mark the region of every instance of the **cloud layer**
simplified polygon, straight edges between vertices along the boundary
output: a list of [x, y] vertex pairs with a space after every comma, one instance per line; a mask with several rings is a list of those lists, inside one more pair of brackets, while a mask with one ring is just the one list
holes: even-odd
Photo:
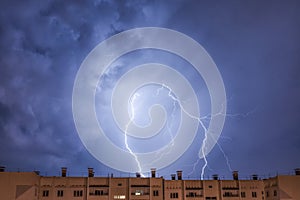
[[[277, 1], [268, 2], [254, 1], [244, 2], [164, 1], [107, 1], [103, 0], [87, 1], [1, 1], [0, 6], [0, 149], [0, 163], [12, 170], [20, 169], [29, 170], [37, 169], [50, 174], [56, 174], [62, 166], [68, 166], [74, 174], [84, 172], [88, 166], [96, 168], [99, 174], [115, 171], [101, 164], [87, 152], [77, 136], [72, 115], [72, 89], [76, 74], [82, 61], [99, 42], [121, 31], [137, 27], [156, 26], [174, 29], [190, 36], [204, 46], [216, 63], [223, 77], [228, 98], [228, 115], [220, 143], [228, 157], [232, 167], [246, 174], [253, 173], [265, 174], [269, 171], [286, 171], [300, 166], [300, 161], [296, 159], [300, 152], [299, 120], [300, 116], [300, 81], [299, 77], [300, 25], [299, 2], [291, 1], [284, 3]], [[192, 170], [193, 164], [197, 159], [197, 149], [190, 149], [185, 155], [171, 166], [161, 171], [161, 175], [167, 175], [181, 167], [186, 174]], [[218, 173], [227, 175], [230, 171], [221, 152], [216, 146], [208, 158], [210, 163], [207, 174]], [[198, 177], [202, 163], [199, 163], [193, 176]]]

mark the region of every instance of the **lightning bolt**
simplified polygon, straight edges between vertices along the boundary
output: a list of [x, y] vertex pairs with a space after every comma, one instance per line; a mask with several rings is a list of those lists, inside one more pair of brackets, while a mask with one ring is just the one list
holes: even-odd
[[[174, 136], [172, 134], [171, 128], [169, 124], [167, 122], [167, 127], [168, 133], [171, 139], [171, 145], [174, 146]], [[171, 117], [171, 123], [174, 120], [176, 107], [176, 103], [177, 102], [173, 101], [173, 107]], [[155, 161], [162, 159], [160, 158], [164, 156], [163, 155], [169, 154], [170, 150], [171, 151], [171, 147], [169, 151], [164, 153], [164, 154], [159, 153], [159, 157], [151, 162], [151, 164], [157, 162]], [[161, 86], [161, 87], [157, 89], [156, 94], [157, 97], [160, 93], [160, 90], [161, 92], [164, 88], [164, 85]]]
[[[211, 120], [214, 117], [220, 115], [224, 115], [224, 107], [223, 105], [220, 111], [220, 112], [213, 115], [209, 115], [201, 117], [195, 116], [191, 114], [182, 106], [181, 102], [177, 97], [173, 95], [173, 91], [172, 90], [168, 85], [164, 84], [162, 84], [162, 86], [158, 89], [157, 90], [156, 95], [159, 95], [160, 91], [164, 89], [165, 87], [168, 91], [168, 95], [173, 101], [172, 119], [174, 119], [174, 114], [177, 102], [179, 106], [182, 111], [183, 112], [188, 116], [193, 119], [196, 120], [204, 131], [204, 138], [202, 141], [202, 145], [200, 149], [198, 154], [199, 158], [197, 160], [193, 165], [193, 169], [191, 173], [188, 174], [193, 174], [196, 169], [196, 167], [199, 163], [200, 159], [201, 154], [204, 161], [204, 163], [201, 169], [201, 178], [203, 181], [204, 177], [205, 171], [208, 166], [208, 162], [207, 158], [205, 154], [205, 150], [207, 142], [208, 137], [207, 132], [208, 134], [208, 130], [204, 123], [206, 119], [207, 120]], [[134, 158], [137, 164], [139, 172], [143, 177], [141, 164], [137, 156], [130, 147], [128, 143], [128, 129], [135, 117], [135, 113], [134, 104], [135, 100], [140, 96], [138, 93], [135, 93], [132, 98], [130, 102], [131, 116], [129, 121], [126, 126], [125, 133], [125, 144], [126, 148], [129, 152]], [[226, 161], [227, 166], [230, 171], [232, 171], [228, 156], [226, 154], [219, 143], [213, 138], [218, 146]], [[171, 134], [171, 130], [169, 125], [167, 125], [168, 132], [170, 135], [172, 143], [174, 138], [175, 137]], [[236, 116], [241, 116], [239, 115], [229, 115], [233, 117]], [[245, 114], [248, 115], [249, 113]], [[161, 154], [160, 157], [162, 156]]]
[[[195, 116], [189, 113], [182, 105], [179, 99], [178, 99], [173, 95], [172, 90], [170, 87], [164, 84], [161, 86], [164, 87], [168, 89], [168, 96], [171, 97], [173, 101], [178, 103], [180, 107], [181, 110], [188, 116], [193, 119], [197, 120], [200, 125], [204, 131], [204, 138], [202, 141], [202, 145], [199, 151], [198, 155], [202, 155], [204, 162], [204, 164], [201, 169], [201, 178], [203, 181], [204, 177], [205, 169], [206, 169], [208, 165], [208, 161], [206, 156], [205, 154], [205, 150], [207, 142], [208, 137], [207, 132], [208, 134], [208, 130], [204, 123], [205, 120], [207, 119], [211, 119], [216, 116], [219, 115], [224, 115], [223, 109], [224, 111], [224, 104], [220, 112], [213, 115], [201, 117]], [[226, 161], [228, 168], [232, 171], [229, 160], [223, 149], [222, 149], [220, 145], [216, 140], [216, 142]], [[192, 174], [195, 170], [200, 160], [200, 158], [198, 158], [196, 162], [193, 165], [193, 171], [189, 174]]]
[[226, 155], [223, 149], [219, 143], [217, 141], [216, 143], [218, 146], [223, 155], [224, 159], [225, 158], [228, 169], [232, 172], [233, 171], [231, 167], [231, 164], [230, 164], [228, 156]]
[[[224, 114], [224, 104], [223, 104], [220, 112], [213, 115], [208, 115], [200, 118], [198, 118], [202, 120], [207, 119], [211, 120], [214, 116], [221, 115], [225, 115], [226, 117], [230, 117], [234, 118], [236, 117], [240, 118], [241, 117], [245, 118], [247, 117], [256, 111], [257, 108], [252, 109], [254, 110], [249, 111], [246, 113], [234, 114], [230, 114], [228, 113]], [[230, 170], [228, 171], [233, 171], [233, 170], [230, 163], [229, 159], [222, 147], [218, 142], [212, 135], [212, 139], [214, 140], [222, 154], [226, 162], [227, 168]], [[200, 158], [198, 158], [196, 162], [191, 166], [193, 166], [193, 170], [187, 175], [190, 175], [194, 173], [198, 164], [200, 160]], [[204, 171], [206, 167], [208, 167], [207, 162], [205, 162], [205, 164], [202, 168], [201, 178], [203, 179]], [[227, 139], [232, 139], [229, 137], [227, 137]], [[224, 136], [221, 137], [225, 138]]]
[[[204, 162], [204, 164], [201, 170], [201, 179], [203, 179], [205, 170], [206, 166], [207, 168], [208, 162], [205, 153], [205, 148], [207, 140], [207, 129], [202, 120], [205, 118], [200, 119], [202, 118], [195, 116], [191, 114], [187, 111], [185, 109], [182, 105], [179, 99], [176, 98], [172, 93], [172, 89], [168, 86], [164, 84], [162, 84], [162, 87], [164, 87], [168, 89], [168, 96], [171, 97], [174, 102], [177, 102], [180, 107], [181, 110], [187, 115], [191, 118], [197, 120], [200, 125], [204, 131], [204, 138], [202, 142], [202, 146], [199, 152], [199, 154], [202, 154]], [[198, 160], [196, 164], [199, 162]], [[195, 164], [194, 167], [196, 166]]]
[[142, 174], [142, 169], [141, 164], [138, 158], [138, 157], [133, 151], [130, 147], [128, 143], [128, 129], [131, 124], [132, 124], [135, 117], [134, 100], [135, 102], [136, 98], [140, 96], [138, 93], [135, 93], [130, 101], [131, 116], [129, 121], [126, 125], [125, 131], [124, 136], [125, 134], [124, 140], [125, 146], [128, 151], [134, 158], [137, 164], [138, 168], [138, 173], [140, 173], [142, 177], [146, 177], [144, 176], [146, 175]]

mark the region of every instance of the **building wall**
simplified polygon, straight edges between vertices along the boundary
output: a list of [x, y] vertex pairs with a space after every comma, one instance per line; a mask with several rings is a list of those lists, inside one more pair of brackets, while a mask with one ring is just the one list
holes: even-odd
[[100, 200], [98, 199], [105, 200], [109, 200], [110, 188], [110, 178], [98, 177], [90, 177], [86, 180], [88, 180], [88, 199], [93, 200]]
[[283, 175], [265, 180], [265, 186], [266, 200], [296, 200], [300, 199], [300, 176], [281, 176]]
[[297, 176], [278, 176], [277, 179], [278, 181], [279, 191], [278, 191], [280, 199], [289, 200], [293, 199], [294, 200], [300, 200], [300, 177], [299, 175]]
[[140, 177], [134, 178], [106, 177], [46, 177], [40, 176], [33, 172], [0, 172], [0, 199], [11, 200], [109, 200], [300, 200], [300, 176], [279, 176], [263, 180], [166, 180], [162, 178], [144, 178]]
[[163, 200], [164, 198], [164, 190], [163, 186], [164, 188], [163, 178], [150, 178], [150, 200]]
[[203, 192], [205, 199], [215, 200], [219, 200], [220, 198], [220, 194], [219, 181], [217, 180], [206, 180], [208, 181], [203, 181], [203, 186], [204, 190]]
[[204, 198], [204, 194], [203, 181], [197, 180], [185, 180], [184, 183], [183, 188], [184, 193], [183, 197], [187, 200], [203, 200]]
[[62, 199], [71, 199], [75, 197], [76, 197], [77, 200], [81, 200], [86, 199], [87, 193], [86, 186], [87, 188], [87, 178], [83, 177], [41, 177], [40, 180], [40, 186], [39, 199], [43, 200]]
[[240, 199], [240, 181], [236, 180], [221, 180], [220, 182], [219, 180], [220, 186], [219, 188], [221, 192], [220, 194], [220, 198], [225, 200], [227, 199], [236, 200]]
[[252, 200], [256, 199], [259, 200], [263, 200], [265, 199], [264, 184], [263, 180], [243, 180], [239, 182], [240, 194], [240, 199], [245, 200]]
[[264, 180], [264, 189], [266, 200], [279, 200], [280, 198], [278, 194], [279, 188], [278, 184], [278, 180], [277, 177], [273, 177], [275, 178], [271, 178]]
[[0, 199], [11, 200], [26, 200], [28, 199], [33, 200], [37, 200], [38, 198], [39, 182], [39, 178], [40, 178], [36, 173], [32, 172], [0, 172]]
[[183, 181], [181, 180], [165, 180], [164, 183], [164, 199], [166, 200], [183, 199]]

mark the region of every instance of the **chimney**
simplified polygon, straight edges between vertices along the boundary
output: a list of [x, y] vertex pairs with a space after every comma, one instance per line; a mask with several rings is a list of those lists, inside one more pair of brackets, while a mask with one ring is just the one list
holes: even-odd
[[154, 178], [156, 177], [156, 168], [151, 168], [151, 177]]
[[178, 171], [177, 172], [177, 178], [178, 180], [182, 180], [182, 171], [180, 170]]
[[5, 172], [5, 167], [4, 166], [0, 166], [0, 172]]
[[215, 175], [212, 175], [213, 180], [218, 180], [218, 174], [213, 174]]
[[93, 168], [88, 168], [88, 177], [94, 177], [94, 173]]
[[136, 172], [136, 177], [138, 178], [142, 177], [141, 176], [140, 172]]
[[67, 168], [66, 167], [62, 167], [61, 170], [61, 175], [62, 177], [66, 177], [67, 172]]
[[238, 171], [234, 171], [232, 172], [233, 178], [233, 180], [238, 180]]
[[258, 180], [258, 175], [257, 174], [253, 174], [252, 176], [252, 180]]
[[176, 174], [171, 174], [171, 180], [175, 180], [176, 178]]
[[296, 168], [295, 171], [295, 175], [300, 175], [300, 168]]

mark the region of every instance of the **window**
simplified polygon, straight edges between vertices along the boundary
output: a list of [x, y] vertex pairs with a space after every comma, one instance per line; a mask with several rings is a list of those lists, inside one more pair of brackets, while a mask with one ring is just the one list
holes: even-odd
[[266, 191], [266, 197], [269, 197], [269, 193], [270, 192]]
[[125, 195], [114, 195], [114, 199], [125, 199]]
[[197, 193], [195, 192], [189, 192], [187, 195], [187, 197], [197, 197]]
[[81, 190], [76, 190], [73, 192], [73, 196], [76, 197], [82, 197], [83, 195], [83, 191]]
[[57, 193], [57, 197], [63, 197], [63, 190], [58, 190]]
[[170, 198], [178, 198], [178, 193], [177, 192], [175, 193], [170, 193]]
[[207, 186], [210, 188], [212, 188], [212, 185]]
[[245, 192], [241, 192], [241, 197], [244, 198], [246, 197], [246, 193]]
[[256, 198], [257, 197], [257, 193], [256, 192], [252, 192], [252, 197]]
[[277, 196], [277, 192], [278, 191], [274, 190], [274, 196]]
[[118, 183], [118, 186], [122, 186], [122, 183]]
[[95, 196], [100, 196], [104, 195], [104, 194], [103, 190], [95, 190]]
[[145, 194], [144, 193], [144, 191], [142, 190], [136, 190], [134, 194], [137, 196]]
[[159, 191], [158, 190], [154, 190], [153, 192], [153, 196], [159, 196]]
[[49, 195], [49, 190], [44, 190], [42, 194], [43, 197], [48, 197]]

